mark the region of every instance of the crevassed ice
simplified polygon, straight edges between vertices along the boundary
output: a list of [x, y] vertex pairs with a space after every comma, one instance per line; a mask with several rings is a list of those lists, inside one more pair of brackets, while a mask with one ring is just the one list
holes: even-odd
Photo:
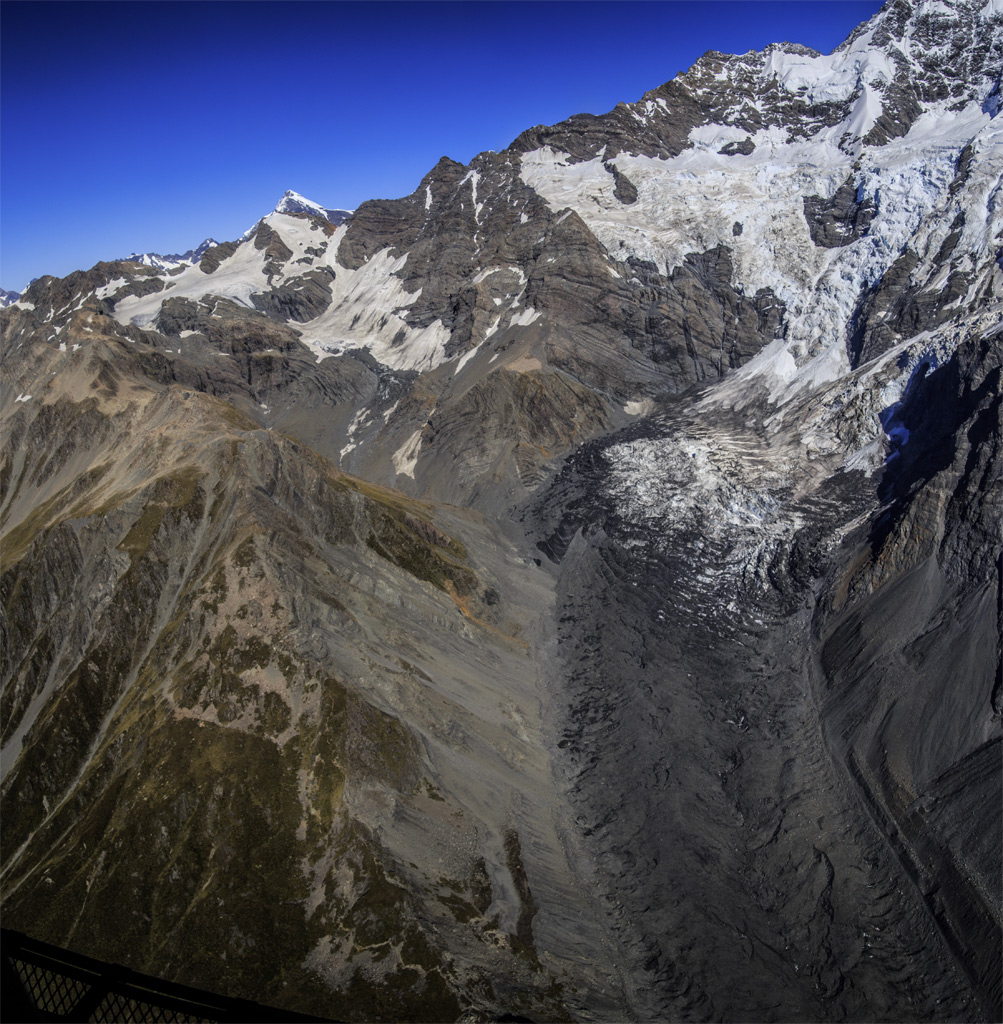
[[[860, 153], [861, 169], [854, 171], [853, 156], [838, 148], [847, 123], [823, 131], [808, 141], [788, 142], [782, 129], [770, 129], [754, 134], [755, 151], [747, 155], [721, 156], [716, 152], [723, 140], [734, 140], [734, 128], [707, 124], [691, 132], [692, 148], [669, 160], [620, 154], [613, 163], [637, 186], [636, 203], [622, 205], [613, 194], [616, 184], [599, 159], [568, 165], [562, 155], [546, 148], [523, 155], [521, 175], [556, 211], [573, 208], [619, 263], [632, 256], [654, 262], [664, 274], [671, 273], [688, 255], [723, 246], [732, 251], [735, 284], [748, 294], [770, 287], [788, 309], [787, 342], [767, 348], [745, 369], [746, 376], [763, 372], [785, 383], [810, 363], [798, 384], [825, 382], [846, 372], [845, 329], [862, 288], [876, 283], [907, 242], [932, 245], [951, 220], [930, 216], [946, 198], [961, 148], [974, 136], [980, 136], [967, 190], [980, 210], [966, 220], [960, 247], [985, 251], [986, 211], [1002, 160], [1001, 131], [975, 102], [963, 111], [948, 112], [944, 101], [919, 118], [905, 137]], [[802, 210], [805, 195], [830, 196], [852, 173], [878, 209], [868, 235], [838, 250], [814, 245]], [[735, 222], [743, 224], [740, 236], [733, 233]]]

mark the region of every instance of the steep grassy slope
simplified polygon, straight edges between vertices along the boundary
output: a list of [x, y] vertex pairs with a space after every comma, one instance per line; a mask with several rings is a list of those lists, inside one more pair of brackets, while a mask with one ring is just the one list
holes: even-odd
[[552, 599], [548, 579], [477, 515], [419, 502], [343, 474], [294, 439], [262, 428], [226, 401], [148, 375], [149, 347], [109, 335], [89, 341], [86, 357], [31, 345], [20, 370], [42, 386], [30, 400], [8, 405], [3, 470], [4, 774], [4, 922], [40, 937], [170, 978], [345, 1019], [455, 1019], [469, 1005], [492, 1013], [545, 1007], [553, 1018], [602, 1000], [574, 960], [599, 942], [559, 839], [542, 716], [538, 620]]

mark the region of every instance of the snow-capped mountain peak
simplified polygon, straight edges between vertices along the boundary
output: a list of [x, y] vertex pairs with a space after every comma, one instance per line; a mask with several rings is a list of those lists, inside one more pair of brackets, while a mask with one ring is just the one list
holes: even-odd
[[355, 211], [342, 209], [326, 208], [292, 190], [287, 190], [274, 209], [275, 213], [306, 214], [323, 218], [336, 226], [343, 224]]

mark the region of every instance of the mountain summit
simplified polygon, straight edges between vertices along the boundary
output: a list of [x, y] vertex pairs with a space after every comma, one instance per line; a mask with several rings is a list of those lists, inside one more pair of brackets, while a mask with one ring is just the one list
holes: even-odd
[[7, 926], [152, 974], [341, 1020], [1000, 1020], [1002, 874], [997, 809], [1003, 800], [1001, 634], [1003, 275], [1001, 232], [1003, 9], [998, 2], [892, 1], [828, 56], [786, 42], [737, 57], [714, 52], [633, 103], [525, 131], [504, 151], [433, 166], [409, 196], [334, 212], [291, 192], [242, 239], [208, 247], [197, 262], [167, 270], [123, 260], [34, 283], [3, 313], [0, 526], [3, 605], [3, 896]]
[[324, 218], [337, 227], [351, 216], [353, 211], [337, 209], [327, 209], [291, 190], [287, 190], [275, 208], [274, 213], [300, 213]]

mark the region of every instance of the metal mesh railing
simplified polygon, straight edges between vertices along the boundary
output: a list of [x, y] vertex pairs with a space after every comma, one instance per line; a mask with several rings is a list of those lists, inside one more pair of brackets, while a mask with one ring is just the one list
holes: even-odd
[[149, 1021], [164, 1022], [168, 1024], [200, 1024], [210, 1019], [198, 1016], [193, 1016], [186, 1012], [135, 1000], [119, 994], [108, 994], [102, 1001], [92, 1015], [92, 1021], [112, 1021], [127, 1024], [144, 1024]]
[[44, 1012], [64, 1018], [68, 1017], [92, 987], [75, 978], [67, 977], [15, 958], [12, 962], [27, 994], [36, 1007]]
[[46, 944], [4, 929], [2, 933], [2, 1008], [0, 1019], [13, 1022], [119, 1022], [126, 1024], [210, 1024], [317, 1021], [325, 1020], [166, 982]]

